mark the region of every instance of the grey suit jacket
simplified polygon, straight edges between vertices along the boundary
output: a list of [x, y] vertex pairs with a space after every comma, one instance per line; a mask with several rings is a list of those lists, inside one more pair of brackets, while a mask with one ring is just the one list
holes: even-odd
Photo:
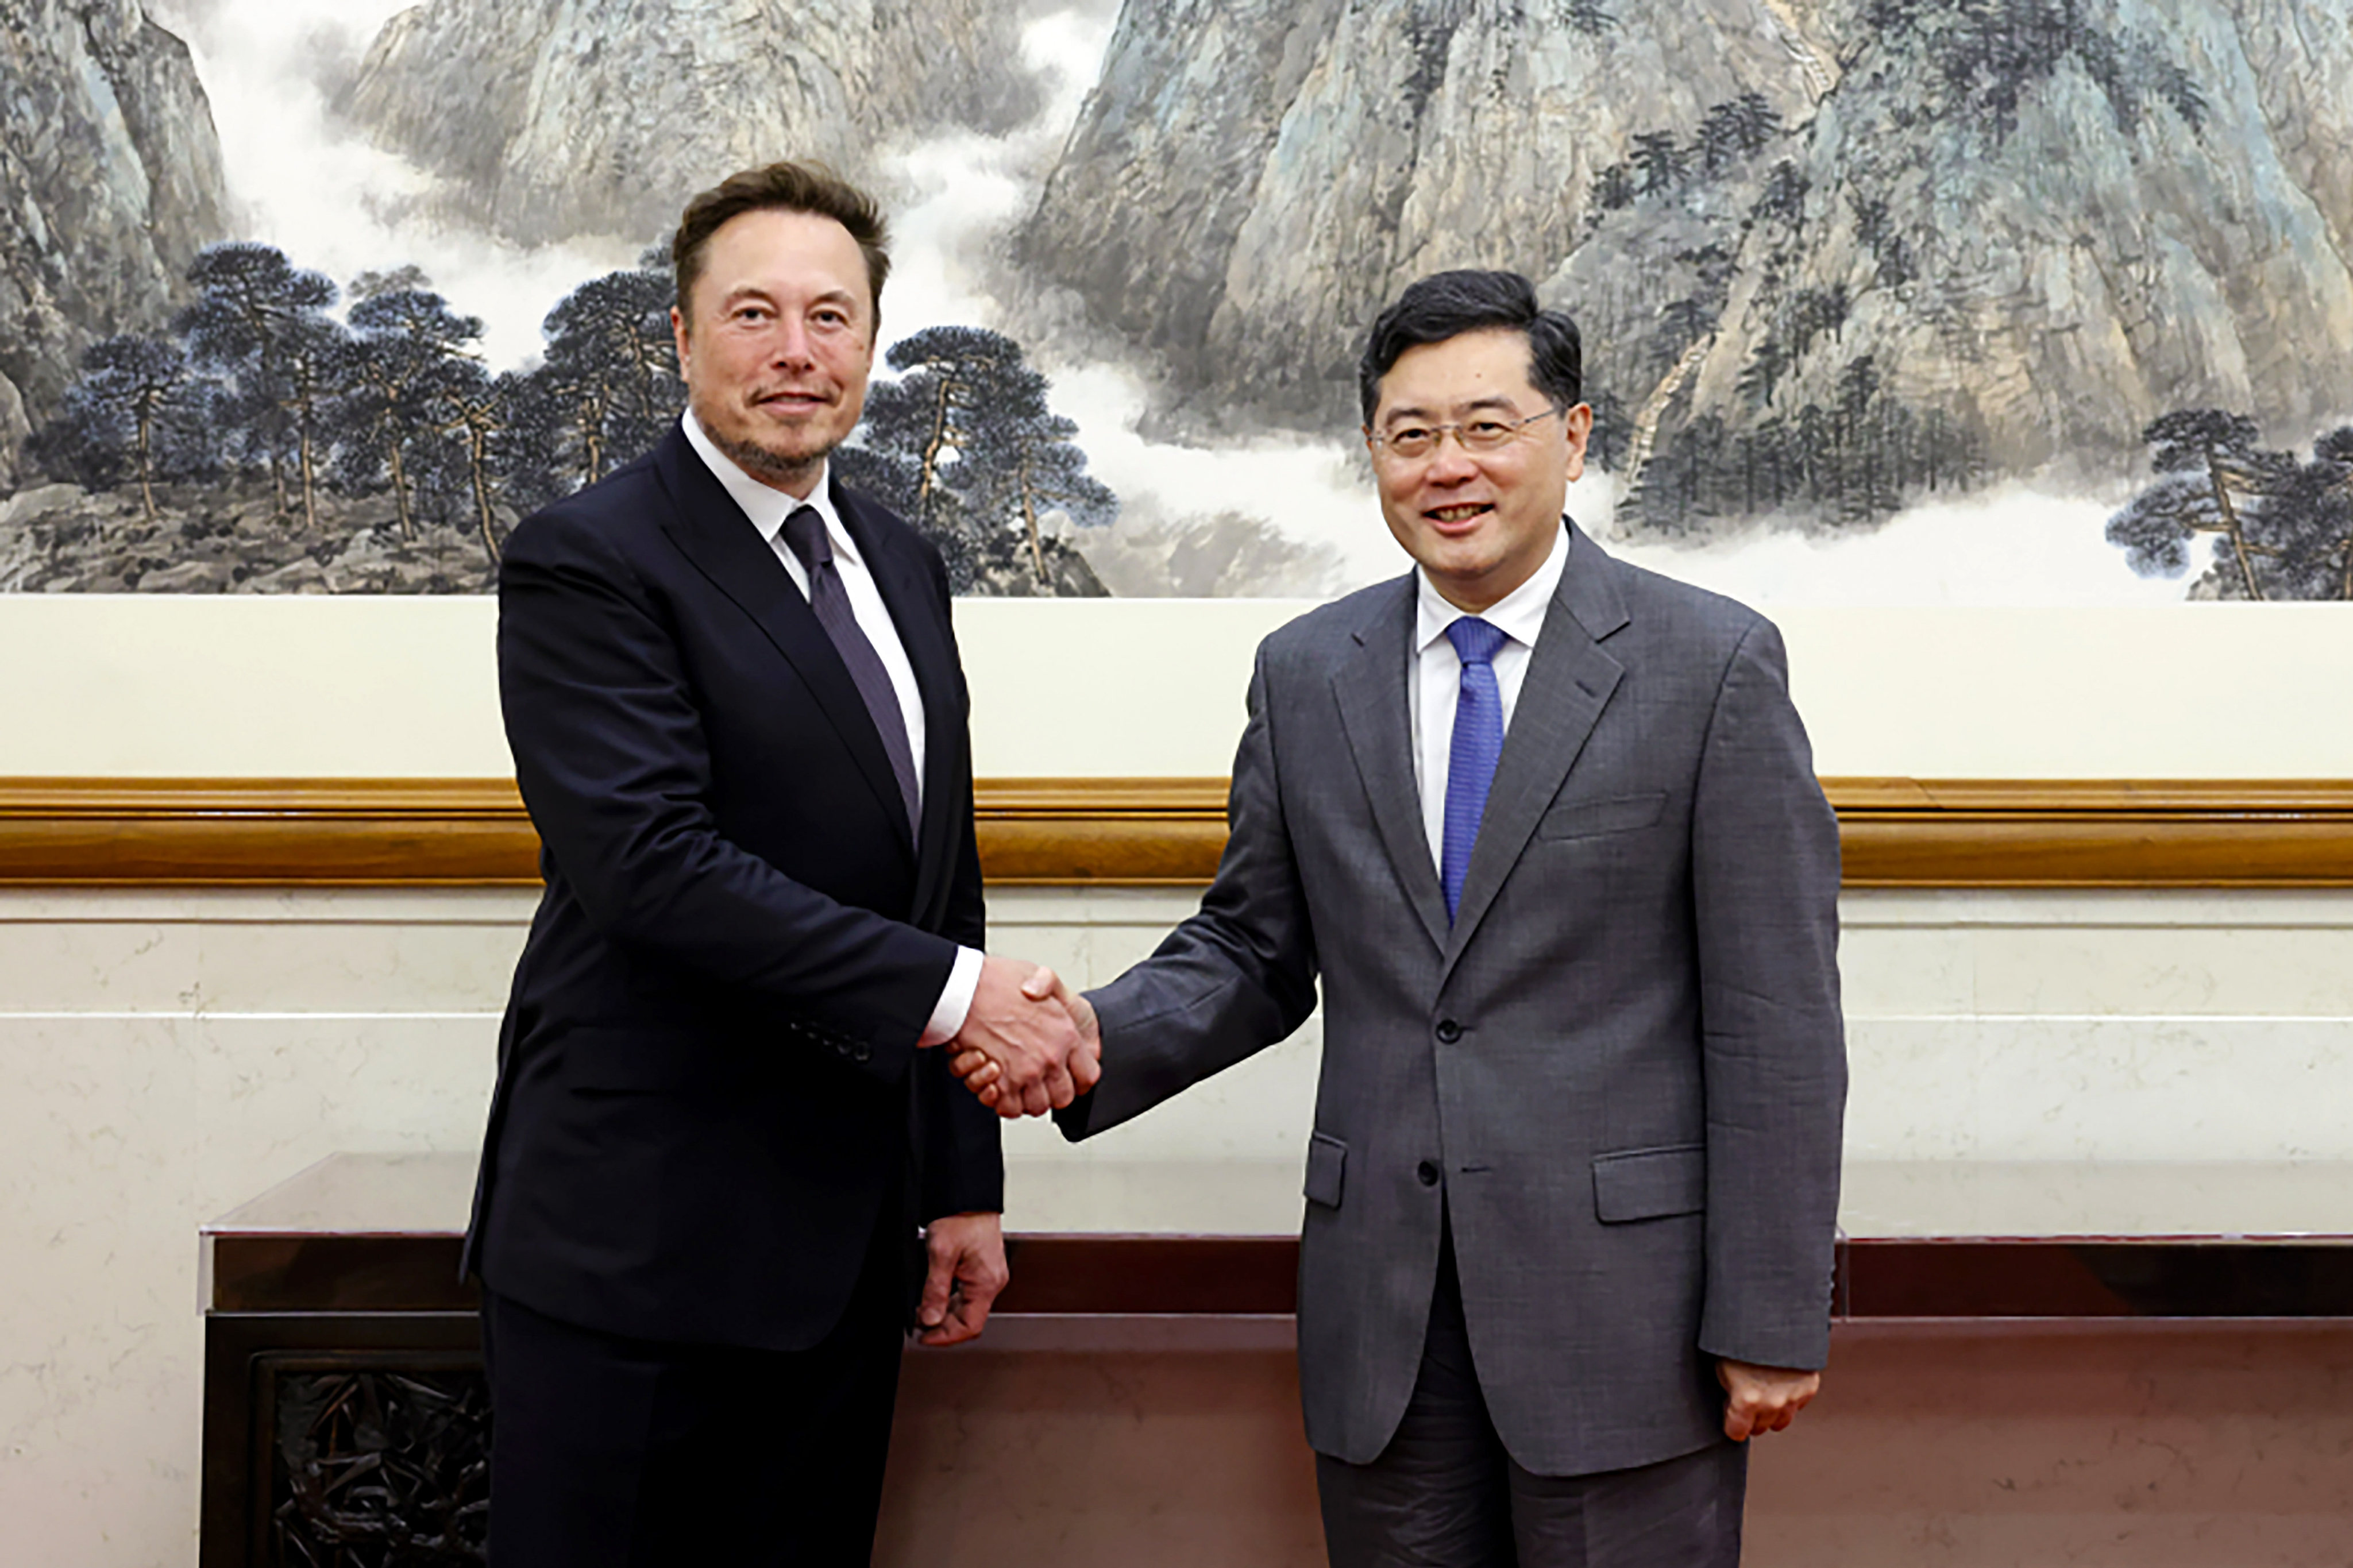
[[1450, 926], [1414, 784], [1406, 688], [1416, 594], [1410, 574], [1317, 609], [1271, 635], [1260, 647], [1230, 790], [1229, 847], [1201, 908], [1146, 961], [1092, 996], [1103, 1026], [1103, 1081], [1060, 1118], [1072, 1139], [1111, 1128], [1294, 1031], [1324, 990], [1324, 1053], [1304, 1184], [1298, 1337], [1307, 1435], [1315, 1449], [1357, 1464], [1375, 1459], [1395, 1432], [1416, 1381], [1446, 1212], [1451, 1219], [1472, 1352], [1495, 1425], [1514, 1458], [1537, 1474], [1575, 1475], [1658, 1461], [1722, 1439], [1713, 1356], [1810, 1369], [1826, 1360], [1845, 1068], [1835, 957], [1839, 838], [1787, 689], [1784, 649], [1773, 625], [1740, 605], [1615, 561], [1572, 527], [1567, 567], [1527, 668], [1454, 922]]

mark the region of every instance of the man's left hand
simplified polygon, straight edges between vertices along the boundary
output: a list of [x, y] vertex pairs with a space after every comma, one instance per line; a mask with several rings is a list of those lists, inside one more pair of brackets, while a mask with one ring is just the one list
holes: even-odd
[[1820, 1373], [1758, 1365], [1718, 1358], [1716, 1373], [1727, 1394], [1723, 1429], [1733, 1442], [1743, 1442], [1753, 1435], [1785, 1429], [1820, 1391]]
[[925, 1231], [930, 1267], [918, 1310], [921, 1344], [936, 1346], [954, 1345], [979, 1336], [994, 1301], [1010, 1279], [998, 1214], [973, 1213], [942, 1217], [930, 1223]]

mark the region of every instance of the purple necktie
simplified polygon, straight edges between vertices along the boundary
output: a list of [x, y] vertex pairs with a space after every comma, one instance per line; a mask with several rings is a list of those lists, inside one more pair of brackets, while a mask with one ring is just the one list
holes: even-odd
[[1505, 632], [1475, 616], [1463, 616], [1446, 627], [1446, 634], [1461, 659], [1461, 682], [1451, 736], [1442, 830], [1441, 879], [1451, 923], [1456, 914], [1479, 828], [1504, 744], [1504, 726], [1499, 689], [1491, 660], [1507, 639]]
[[920, 835], [918, 783], [904, 717], [894, 686], [873, 647], [859, 625], [837, 566], [823, 519], [815, 508], [804, 505], [792, 511], [783, 528], [788, 545], [808, 572], [810, 605], [840, 656], [876, 728], [896, 780], [912, 830]]

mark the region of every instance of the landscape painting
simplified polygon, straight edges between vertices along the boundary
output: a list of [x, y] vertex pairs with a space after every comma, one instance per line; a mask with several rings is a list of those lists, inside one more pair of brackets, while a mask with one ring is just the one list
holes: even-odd
[[783, 156], [819, 157], [882, 195], [895, 229], [874, 386], [842, 473], [924, 529], [967, 595], [1324, 597], [1398, 572], [1359, 437], [1354, 363], [1370, 316], [1410, 279], [1449, 266], [1511, 267], [1581, 323], [1596, 435], [1571, 513], [1617, 553], [1761, 604], [2067, 605], [2353, 599], [2353, 20], [2343, 0], [23, 0], [0, 38], [0, 589], [18, 593], [478, 594], [492, 587], [502, 540], [533, 510], [636, 457], [678, 414], [666, 237], [685, 198], [733, 169]]

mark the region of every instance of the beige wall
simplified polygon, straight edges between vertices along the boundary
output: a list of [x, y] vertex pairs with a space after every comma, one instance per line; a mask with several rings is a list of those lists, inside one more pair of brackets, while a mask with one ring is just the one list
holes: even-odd
[[[2340, 777], [2353, 774], [2353, 727], [2326, 721], [2325, 694], [2353, 690], [2353, 605], [2200, 605], [2092, 609], [1883, 609], [1770, 607], [1788, 635], [1795, 686], [1824, 774], [1934, 777]], [[492, 776], [510, 772], [497, 716], [492, 659], [495, 605], [483, 599], [9, 595], [0, 613], [0, 775]], [[1228, 771], [1256, 639], [1305, 605], [1274, 601], [963, 601], [956, 617], [974, 693], [976, 769], [984, 776], [1213, 775]]]

